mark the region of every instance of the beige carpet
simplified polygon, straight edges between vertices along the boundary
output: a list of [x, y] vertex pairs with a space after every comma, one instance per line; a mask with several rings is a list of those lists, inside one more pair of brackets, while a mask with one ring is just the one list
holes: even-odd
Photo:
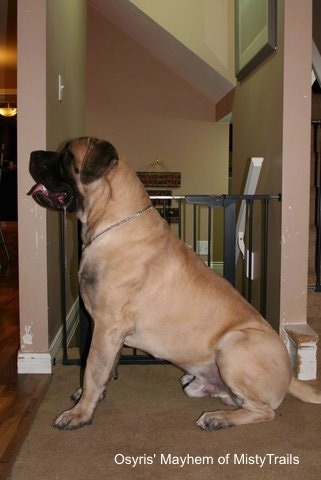
[[146, 479], [187, 480], [191, 479], [204, 480], [217, 478], [225, 480], [245, 479], [249, 480], [266, 479], [316, 480], [321, 478], [321, 406], [304, 404], [290, 397], [286, 398], [273, 422], [232, 428], [210, 433], [202, 431], [194, 423], [202, 411], [216, 409], [221, 404], [211, 399], [190, 399], [182, 393], [179, 381], [182, 372], [171, 366], [153, 366], [119, 366], [119, 380], [111, 382], [107, 398], [99, 404], [92, 425], [73, 431], [60, 431], [50, 426], [52, 418], [60, 411], [70, 406], [69, 396], [78, 385], [79, 371], [76, 366], [56, 366], [52, 382], [46, 396], [39, 409], [30, 431], [16, 459], [10, 479], [15, 480], [101, 480]]

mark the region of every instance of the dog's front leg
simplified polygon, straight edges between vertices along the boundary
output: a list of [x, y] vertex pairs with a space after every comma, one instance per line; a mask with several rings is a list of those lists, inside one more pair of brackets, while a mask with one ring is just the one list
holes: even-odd
[[91, 423], [95, 408], [99, 400], [103, 398], [105, 394], [106, 384], [112, 375], [116, 359], [123, 344], [124, 335], [116, 328], [108, 329], [95, 327], [84, 376], [83, 388], [81, 396], [78, 402], [74, 407], [63, 412], [55, 418], [53, 425], [61, 429], [76, 429]]

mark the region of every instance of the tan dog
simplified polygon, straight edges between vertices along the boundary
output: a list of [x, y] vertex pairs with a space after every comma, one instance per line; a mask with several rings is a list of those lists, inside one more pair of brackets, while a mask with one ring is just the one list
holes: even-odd
[[80, 290], [86, 307], [94, 321], [94, 332], [85, 372], [83, 388], [74, 407], [60, 414], [53, 423], [61, 429], [74, 429], [91, 422], [96, 405], [103, 396], [121, 348], [125, 345], [138, 348], [160, 358], [165, 359], [187, 372], [181, 380], [186, 395], [200, 397], [208, 395], [219, 398], [233, 409], [203, 413], [196, 423], [203, 429], [214, 430], [230, 426], [272, 420], [287, 391], [306, 402], [321, 403], [321, 392], [292, 377], [288, 353], [279, 336], [251, 305], [225, 280], [206, 267], [198, 256], [180, 240], [150, 204], [149, 196], [133, 170], [123, 159], [119, 159], [115, 148], [107, 142], [86, 137], [72, 141], [60, 152], [32, 152], [30, 162], [30, 171], [37, 184], [31, 192], [37, 202], [46, 207], [56, 209], [64, 208], [75, 213], [82, 223], [82, 238], [84, 245], [79, 274]]

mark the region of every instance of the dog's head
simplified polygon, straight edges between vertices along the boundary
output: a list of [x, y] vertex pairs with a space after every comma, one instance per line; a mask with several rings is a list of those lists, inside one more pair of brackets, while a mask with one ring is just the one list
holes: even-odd
[[69, 212], [73, 212], [77, 210], [81, 203], [81, 197], [77, 184], [76, 176], [79, 175], [79, 181], [84, 185], [92, 183], [108, 173], [115, 165], [118, 161], [118, 155], [116, 150], [109, 142], [90, 137], [82, 137], [68, 142], [62, 150], [57, 152], [45, 151], [33, 151], [30, 156], [29, 171], [36, 183], [29, 193], [31, 194], [37, 203], [46, 208], [57, 210], [65, 209]]

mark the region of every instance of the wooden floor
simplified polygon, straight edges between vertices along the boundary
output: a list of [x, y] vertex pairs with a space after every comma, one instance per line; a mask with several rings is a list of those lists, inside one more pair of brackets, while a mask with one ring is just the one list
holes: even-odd
[[17, 226], [16, 222], [2, 222], [1, 227], [10, 256], [10, 260], [8, 263], [2, 243], [0, 246], [0, 376], [0, 479], [7, 478], [10, 467], [32, 421], [33, 416], [50, 382], [51, 375], [18, 375], [16, 366], [17, 362], [17, 353], [19, 346], [19, 306]]

